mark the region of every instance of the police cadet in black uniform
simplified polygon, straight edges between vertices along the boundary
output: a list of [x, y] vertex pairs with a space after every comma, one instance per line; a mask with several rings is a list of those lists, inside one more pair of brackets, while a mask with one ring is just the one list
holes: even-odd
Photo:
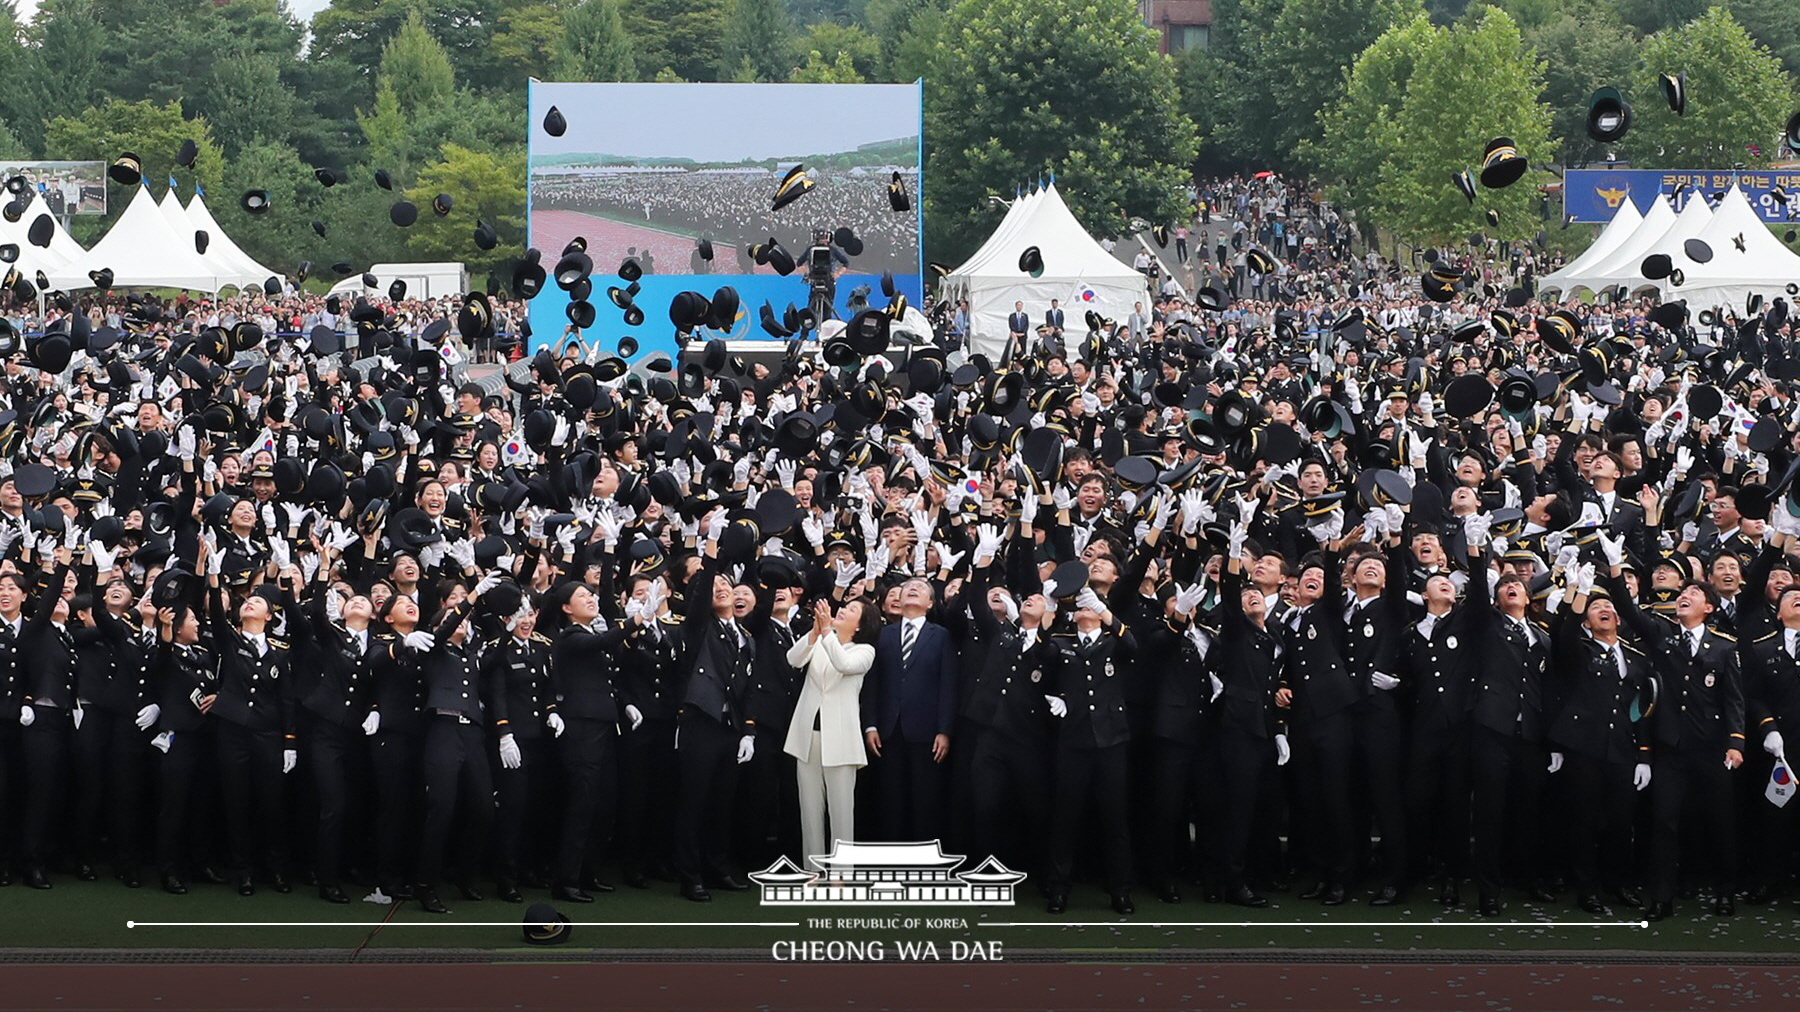
[[496, 737], [498, 765], [493, 771], [498, 803], [495, 840], [496, 893], [504, 902], [523, 902], [519, 882], [544, 878], [544, 848], [537, 843], [543, 834], [526, 830], [542, 825], [547, 813], [547, 796], [557, 772], [552, 744], [545, 722], [554, 702], [550, 682], [550, 640], [536, 631], [536, 611], [528, 611], [505, 618], [506, 634], [486, 644], [481, 653], [482, 697], [491, 733]]
[[1276, 703], [1290, 651], [1267, 622], [1266, 599], [1259, 588], [1245, 580], [1244, 526], [1234, 529], [1223, 578], [1219, 635], [1212, 652], [1214, 671], [1224, 686], [1218, 705], [1218, 731], [1223, 790], [1221, 849], [1223, 899], [1248, 908], [1267, 907], [1268, 900], [1252, 891], [1247, 876], [1249, 843], [1263, 785], [1272, 778], [1272, 765], [1286, 765], [1291, 756], [1282, 705]]
[[[1154, 703], [1149, 729], [1154, 739], [1154, 789], [1149, 852], [1153, 863], [1149, 871], [1160, 899], [1171, 904], [1182, 901], [1178, 881], [1181, 857], [1176, 848], [1187, 843], [1190, 814], [1210, 811], [1223, 785], [1218, 748], [1217, 691], [1223, 686], [1214, 669], [1212, 655], [1220, 631], [1200, 623], [1195, 613], [1204, 589], [1197, 584], [1182, 588], [1171, 582], [1163, 586], [1157, 598], [1164, 610], [1162, 621], [1149, 632], [1140, 663], [1151, 667], [1156, 676]], [[1222, 827], [1217, 819], [1200, 817], [1198, 848], [1207, 858], [1197, 869], [1209, 895], [1218, 896], [1222, 877], [1220, 865]]]
[[415, 898], [427, 913], [448, 913], [435, 889], [442, 878], [453, 825], [462, 818], [457, 836], [460, 844], [455, 873], [460, 894], [470, 902], [483, 898], [472, 882], [486, 844], [494, 810], [492, 781], [482, 729], [479, 673], [468, 620], [474, 601], [499, 582], [495, 576], [486, 576], [466, 600], [442, 610], [428, 634], [411, 633], [402, 640], [410, 648], [423, 653], [426, 721], [422, 773], [425, 789], [425, 814], [416, 873]]
[[1384, 507], [1386, 557], [1369, 552], [1356, 561], [1352, 576], [1354, 587], [1345, 605], [1345, 668], [1363, 694], [1351, 711], [1357, 770], [1366, 785], [1371, 813], [1381, 836], [1381, 880], [1370, 905], [1385, 906], [1399, 902], [1407, 870], [1407, 839], [1402, 795], [1404, 727], [1396, 694], [1405, 657], [1408, 610], [1405, 575], [1409, 557], [1401, 536], [1404, 521], [1398, 504]]
[[[1689, 804], [1704, 812], [1705, 838], [1715, 891], [1714, 914], [1725, 917], [1734, 913], [1737, 869], [1737, 828], [1731, 772], [1743, 764], [1745, 703], [1736, 639], [1707, 625], [1718, 604], [1716, 590], [1705, 584], [1688, 580], [1677, 597], [1674, 621], [1640, 610], [1628, 595], [1620, 598], [1617, 606], [1627, 624], [1638, 634], [1659, 675], [1663, 694], [1652, 720], [1656, 775], [1651, 793], [1653, 817], [1649, 920], [1670, 917], [1678, 888], [1683, 812]], [[1602, 534], [1602, 550], [1617, 547]]]
[[413, 898], [411, 871], [416, 850], [421, 790], [421, 753], [428, 722], [425, 711], [426, 691], [423, 666], [425, 641], [415, 639], [410, 646], [405, 638], [418, 631], [420, 615], [417, 603], [406, 595], [393, 595], [376, 611], [389, 630], [375, 634], [372, 660], [373, 698], [362, 726], [370, 744], [370, 756], [375, 782], [376, 875], [381, 893], [395, 900]]
[[1063, 705], [1052, 704], [1052, 713], [1061, 717], [1055, 759], [1055, 799], [1052, 813], [1050, 897], [1046, 908], [1052, 913], [1065, 912], [1079, 838], [1090, 811], [1098, 816], [1104, 865], [1104, 880], [1114, 911], [1125, 916], [1135, 912], [1131, 899], [1132, 861], [1129, 815], [1129, 731], [1122, 667], [1132, 663], [1137, 650], [1136, 638], [1091, 588], [1083, 587], [1075, 597], [1075, 635], [1058, 637], [1047, 653], [1046, 684]]
[[741, 769], [738, 795], [739, 857], [749, 867], [766, 867], [779, 853], [800, 860], [798, 784], [794, 759], [783, 750], [789, 726], [798, 698], [805, 669], [789, 664], [786, 655], [796, 641], [809, 635], [813, 619], [799, 606], [805, 583], [798, 569], [783, 556], [765, 557], [756, 569], [763, 588], [757, 599], [770, 601], [770, 609], [757, 608], [744, 622], [756, 640], [756, 657], [748, 706], [757, 731], [754, 757]]
[[[330, 618], [327, 603], [337, 592], [324, 585], [306, 608], [306, 621], [292, 623], [297, 648], [315, 665], [319, 680], [300, 702], [307, 756], [318, 800], [314, 869], [321, 900], [338, 904], [350, 902], [341, 887], [344, 845], [352, 801], [350, 784], [361, 782], [365, 751], [363, 724], [374, 696], [372, 602], [361, 594], [340, 603], [342, 626]], [[320, 566], [322, 579], [330, 567]]]
[[[83, 614], [95, 624], [75, 629], [79, 655], [78, 690], [85, 716], [76, 736], [78, 799], [75, 830], [82, 878], [92, 878], [99, 855], [100, 812], [105, 806], [115, 876], [132, 888], [141, 886], [141, 830], [151, 716], [143, 711], [151, 703], [149, 669], [155, 635], [154, 614], [148, 593], [139, 601], [140, 612], [131, 611], [132, 593], [123, 581], [111, 580], [98, 589], [102, 600]], [[97, 576], [108, 582], [112, 568], [109, 558]], [[140, 613], [150, 626], [140, 628]]]
[[[1457, 882], [1467, 865], [1470, 818], [1469, 795], [1469, 712], [1479, 655], [1474, 632], [1480, 620], [1472, 604], [1457, 604], [1455, 587], [1445, 572], [1428, 575], [1423, 587], [1424, 613], [1405, 632], [1404, 679], [1411, 705], [1408, 738], [1411, 750], [1406, 771], [1406, 811], [1414, 868], [1429, 867], [1440, 879], [1439, 902], [1446, 907], [1459, 904]], [[1487, 573], [1484, 566], [1471, 575], [1485, 598]]]
[[[24, 679], [20, 656], [24, 613], [28, 590], [23, 577], [16, 573], [0, 574], [0, 806], [12, 807], [13, 793], [22, 782], [22, 765], [19, 754], [20, 725], [14, 716], [21, 713]], [[16, 830], [10, 819], [0, 830], [0, 885], [11, 884]], [[0, 488], [9, 490], [12, 483], [10, 478], [0, 482]]]
[[683, 689], [678, 664], [683, 633], [680, 616], [670, 612], [666, 591], [659, 578], [641, 574], [630, 579], [629, 594], [652, 617], [652, 621], [631, 627], [627, 651], [621, 665], [619, 695], [628, 715], [638, 714], [625, 725], [620, 745], [621, 784], [616, 848], [623, 883], [634, 888], [648, 888], [650, 875], [673, 881], [673, 869], [670, 860], [676, 791], [675, 727]]
[[[620, 714], [615, 691], [617, 676], [614, 660], [623, 650], [627, 630], [616, 625], [608, 628], [600, 614], [598, 597], [585, 585], [568, 580], [553, 589], [546, 599], [543, 613], [557, 631], [553, 641], [550, 676], [553, 693], [551, 726], [564, 773], [562, 827], [552, 890], [556, 898], [574, 902], [593, 902], [593, 896], [582, 886], [608, 893], [614, 888], [596, 877], [583, 878], [610, 837], [616, 805], [618, 776], [617, 739]], [[503, 763], [507, 755], [503, 741]]]
[[[1742, 657], [1749, 735], [1761, 744], [1752, 766], [1759, 784], [1767, 784], [1776, 759], [1785, 757], [1785, 743], [1782, 728], [1800, 728], [1800, 583], [1783, 590], [1776, 608], [1777, 629], [1743, 648]], [[1768, 902], [1792, 868], [1795, 859], [1794, 842], [1800, 838], [1800, 805], [1777, 806], [1758, 800], [1750, 824], [1756, 841], [1751, 866], [1756, 869], [1756, 881], [1746, 895], [1746, 901], [1758, 905]]]
[[[278, 596], [272, 588], [257, 588], [238, 603], [235, 621], [228, 611], [226, 589], [219, 584], [225, 556], [208, 553], [210, 626], [218, 647], [219, 683], [211, 713], [217, 717], [216, 734], [230, 858], [240, 896], [253, 896], [257, 848], [255, 841], [259, 836], [268, 880], [278, 893], [291, 891], [283, 777], [297, 766], [297, 701], [292, 698], [292, 675], [287, 642], [268, 633]], [[285, 602], [289, 614], [296, 614], [297, 606]], [[298, 581], [297, 570], [282, 574]]]
[[70, 550], [58, 544], [53, 553], [56, 568], [49, 571], [20, 633], [23, 691], [18, 719], [23, 728], [22, 745], [24, 760], [26, 809], [23, 822], [22, 855], [25, 862], [24, 884], [37, 889], [51, 888], [46, 869], [55, 832], [52, 819], [66, 801], [65, 787], [70, 735], [74, 724], [76, 659], [73, 638], [66, 624], [70, 618], [69, 603], [63, 592], [70, 572]]
[[[163, 889], [178, 896], [189, 891], [183, 876], [190, 870], [190, 841], [203, 839], [208, 819], [195, 817], [189, 798], [197, 793], [203, 799], [209, 794], [202, 776], [206, 757], [214, 754], [209, 714], [217, 699], [217, 656], [209, 640], [204, 638], [198, 613], [179, 588], [167, 598], [175, 603], [158, 609], [158, 642], [152, 661], [156, 734], [151, 743], [159, 752], [156, 860]], [[200, 582], [190, 574], [164, 574], [170, 583], [197, 589]], [[211, 805], [198, 806], [203, 815], [210, 812]]]
[[730, 859], [729, 816], [735, 791], [737, 764], [751, 760], [755, 746], [754, 721], [747, 712], [755, 646], [752, 638], [734, 619], [735, 594], [729, 578], [705, 564], [690, 578], [687, 589], [686, 646], [682, 663], [686, 677], [676, 739], [680, 784], [674, 845], [675, 863], [683, 897], [696, 902], [709, 902], [708, 879], [734, 891], [747, 887], [733, 875]]

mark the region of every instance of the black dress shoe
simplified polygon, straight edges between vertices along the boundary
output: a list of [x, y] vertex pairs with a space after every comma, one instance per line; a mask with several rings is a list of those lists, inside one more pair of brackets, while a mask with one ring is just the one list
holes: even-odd
[[91, 864], [84, 863], [77, 866], [75, 873], [75, 877], [80, 881], [89, 882], [96, 881], [98, 877], [97, 872]]
[[523, 897], [516, 885], [509, 881], [502, 880], [496, 883], [496, 894], [502, 901], [510, 903], [523, 903]]
[[1716, 900], [1714, 906], [1713, 911], [1716, 916], [1725, 917], [1735, 916], [1735, 905], [1734, 900], [1728, 896]]
[[414, 889], [414, 897], [424, 912], [435, 914], [446, 914], [451, 911], [443, 904], [433, 888], [426, 886], [419, 886]]
[[186, 895], [189, 891], [187, 885], [178, 877], [174, 875], [162, 875], [161, 884], [164, 891], [173, 895]]
[[699, 885], [683, 886], [680, 894], [690, 901], [704, 903], [712, 901], [712, 897], [705, 887]]
[[1233, 904], [1250, 908], [1264, 908], [1268, 906], [1269, 901], [1251, 890], [1247, 885], [1240, 885], [1226, 894], [1225, 899]]
[[27, 869], [22, 879], [23, 883], [29, 888], [43, 890], [53, 888], [44, 869], [40, 867], [33, 867]]
[[411, 900], [415, 898], [412, 886], [402, 885], [386, 884], [377, 886], [379, 890], [393, 901], [400, 901]]
[[1774, 892], [1772, 888], [1766, 885], [1760, 885], [1745, 893], [1744, 898], [1748, 904], [1760, 906], [1768, 903], [1774, 898]]
[[220, 872], [209, 866], [203, 866], [196, 878], [203, 883], [221, 885], [226, 884], [227, 880]]
[[713, 887], [732, 892], [746, 891], [750, 888], [748, 884], [734, 876], [727, 875], [716, 882]]
[[319, 898], [332, 904], [346, 904], [350, 902], [349, 898], [337, 885], [323, 885], [318, 888]]
[[1647, 920], [1654, 922], [1660, 921], [1673, 916], [1673, 906], [1671, 902], [1665, 901], [1657, 901], [1650, 904], [1647, 911]]
[[1621, 887], [1612, 891], [1612, 895], [1621, 905], [1637, 908], [1642, 908], [1644, 904], [1640, 891], [1629, 887]]
[[1382, 888], [1370, 901], [1369, 905], [1373, 907], [1383, 907], [1397, 905], [1401, 899], [1400, 890], [1394, 886], [1390, 885]]
[[0, 887], [7, 887], [11, 885], [13, 881], [11, 868], [0, 865]]
[[570, 902], [585, 903], [594, 903], [594, 897], [579, 887], [570, 885], [566, 885], [552, 888], [552, 894], [555, 898]]
[[1049, 898], [1046, 907], [1046, 911], [1051, 914], [1061, 914], [1066, 912], [1067, 906], [1067, 898], [1065, 893], [1053, 892]]
[[119, 877], [122, 883], [128, 888], [136, 889], [141, 887], [143, 883], [141, 873], [136, 869], [128, 869], [121, 873]]
[[1220, 889], [1216, 887], [1207, 887], [1203, 889], [1202, 897], [1204, 902], [1211, 904], [1215, 904], [1221, 902], [1222, 896]]
[[1577, 899], [1577, 906], [1583, 911], [1596, 916], [1607, 916], [1610, 912], [1596, 894], [1584, 894]]
[[611, 893], [616, 891], [616, 887], [597, 877], [590, 877], [583, 885], [584, 889], [592, 893]]
[[1298, 898], [1302, 900], [1308, 900], [1319, 899], [1325, 894], [1326, 886], [1323, 881], [1318, 881], [1298, 894]]
[[1166, 884], [1158, 889], [1158, 897], [1163, 902], [1173, 904], [1178, 904], [1182, 902], [1182, 898], [1180, 893], [1178, 887], [1173, 884]]
[[464, 881], [456, 883], [458, 890], [464, 900], [472, 902], [479, 902], [484, 900], [484, 896], [480, 891], [476, 889], [472, 882]]
[[1135, 913], [1135, 908], [1129, 894], [1116, 894], [1111, 899], [1111, 906], [1114, 912], [1122, 916], [1128, 916]]
[[1491, 896], [1482, 896], [1479, 901], [1478, 910], [1479, 915], [1485, 917], [1500, 917], [1503, 909], [1498, 899]]
[[1326, 889], [1321, 899], [1322, 904], [1328, 906], [1335, 906], [1344, 904], [1347, 900], [1347, 896], [1345, 888], [1339, 885], [1333, 885]]
[[649, 879], [641, 873], [635, 873], [624, 876], [623, 882], [629, 887], [641, 890], [650, 888]]
[[1452, 908], [1460, 905], [1460, 898], [1458, 886], [1454, 881], [1447, 881], [1442, 885], [1438, 899], [1441, 906]]
[[237, 884], [237, 890], [240, 896], [249, 897], [254, 895], [255, 891], [255, 887], [252, 878], [246, 875], [238, 877]]
[[270, 876], [270, 885], [277, 893], [284, 894], [292, 893], [292, 885], [284, 875], [280, 873], [275, 873]]

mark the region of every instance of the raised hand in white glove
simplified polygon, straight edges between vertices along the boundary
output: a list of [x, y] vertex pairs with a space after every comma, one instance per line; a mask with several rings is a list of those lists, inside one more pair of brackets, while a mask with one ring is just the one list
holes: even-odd
[[298, 757], [298, 752], [294, 749], [287, 749], [283, 751], [282, 774], [290, 774], [297, 767]]
[[878, 542], [868, 553], [866, 568], [868, 579], [878, 580], [886, 573], [891, 561], [891, 550], [886, 542]]
[[560, 737], [566, 728], [563, 718], [558, 713], [550, 713], [546, 719], [546, 725], [553, 733], [553, 737]]
[[1274, 737], [1278, 766], [1284, 766], [1291, 760], [1291, 750], [1287, 734], [1278, 734]]
[[1043, 597], [1050, 601], [1055, 601], [1060, 588], [1055, 579], [1049, 579], [1042, 582], [1041, 591]]
[[523, 760], [521, 750], [512, 733], [507, 733], [500, 736], [498, 751], [502, 766], [507, 769], [519, 769]]
[[1327, 513], [1323, 519], [1318, 522], [1307, 526], [1308, 532], [1322, 544], [1335, 540], [1341, 536], [1345, 520], [1342, 509], [1333, 509]]
[[1228, 538], [1228, 552], [1230, 558], [1241, 558], [1244, 552], [1250, 526], [1246, 520], [1241, 520], [1232, 526]]
[[160, 705], [151, 702], [136, 713], [135, 724], [139, 731], [148, 731], [160, 717]]
[[1634, 767], [1633, 778], [1633, 788], [1639, 791], [1647, 789], [1652, 779], [1652, 767], [1646, 763], [1639, 763]]
[[479, 580], [472, 592], [473, 597], [480, 597], [501, 583], [503, 578], [500, 574], [489, 573]]
[[1492, 519], [1488, 514], [1476, 513], [1468, 516], [1464, 522], [1466, 539], [1469, 546], [1479, 549], [1487, 546]]
[[778, 461], [775, 467], [777, 477], [781, 487], [785, 490], [791, 491], [795, 484], [797, 468], [795, 462], [788, 460]]
[[1577, 596], [1589, 594], [1594, 588], [1597, 577], [1597, 569], [1593, 563], [1589, 562], [1580, 564], [1575, 570], [1574, 581], [1574, 589]]
[[1053, 490], [1052, 497], [1054, 507], [1058, 512], [1067, 511], [1073, 507], [1073, 496], [1067, 487], [1059, 483]]
[[401, 640], [405, 646], [418, 652], [429, 652], [435, 648], [435, 638], [433, 634], [421, 631], [414, 631], [404, 635]]
[[1046, 695], [1045, 698], [1052, 716], [1058, 718], [1062, 718], [1066, 716], [1067, 710], [1067, 706], [1066, 702], [1062, 697], [1051, 695]]
[[362, 732], [367, 736], [372, 736], [378, 733], [380, 725], [380, 715], [379, 711], [370, 711], [361, 724]]
[[1398, 534], [1404, 532], [1405, 520], [1405, 513], [1398, 504], [1390, 503], [1383, 506], [1383, 511], [1387, 533]]
[[1551, 753], [1547, 772], [1552, 773], [1558, 772], [1562, 767], [1564, 763], [1564, 753], [1558, 751]]
[[939, 542], [932, 544], [939, 556], [942, 568], [953, 570], [958, 566], [968, 553], [952, 551], [946, 543]]
[[837, 563], [834, 583], [837, 589], [846, 589], [853, 585], [861, 579], [865, 571], [862, 565], [854, 562], [845, 560]]
[[102, 544], [97, 541], [89, 541], [89, 548], [97, 573], [108, 573], [114, 569], [117, 555], [117, 549], [108, 549]]
[[1107, 612], [1107, 605], [1091, 587], [1084, 587], [1077, 595], [1076, 602], [1078, 609], [1084, 609], [1099, 613]]
[[1398, 678], [1383, 672], [1373, 672], [1371, 676], [1372, 683], [1375, 688], [1382, 691], [1391, 691], [1401, 683]]
[[1624, 558], [1624, 542], [1622, 537], [1614, 539], [1603, 531], [1598, 534], [1598, 540], [1608, 566], [1619, 566], [1623, 564]]
[[630, 730], [637, 730], [643, 722], [643, 716], [639, 708], [632, 704], [628, 704], [625, 709], [625, 714], [628, 719]]
[[754, 754], [755, 738], [753, 734], [746, 734], [741, 737], [739, 741], [736, 760], [738, 764], [746, 763], [752, 760]]

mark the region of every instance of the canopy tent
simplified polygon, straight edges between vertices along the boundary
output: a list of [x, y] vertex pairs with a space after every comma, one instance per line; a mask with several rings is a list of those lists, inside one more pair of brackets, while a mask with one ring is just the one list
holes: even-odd
[[195, 252], [192, 234], [179, 235], [145, 186], [139, 187], [131, 202], [107, 234], [94, 247], [59, 270], [49, 273], [53, 288], [68, 290], [94, 288], [90, 273], [104, 269], [112, 271], [114, 287], [163, 287], [215, 293], [225, 286], [239, 284], [238, 277], [225, 275]]
[[1632, 238], [1612, 254], [1586, 279], [1589, 287], [1596, 290], [1612, 285], [1623, 285], [1633, 292], [1657, 289], [1658, 284], [1642, 275], [1642, 261], [1651, 254], [1674, 251], [1679, 254], [1683, 241], [1699, 234], [1712, 216], [1705, 201], [1695, 195], [1660, 235], [1650, 235], [1655, 208]]
[[1675, 224], [1676, 215], [1664, 196], [1659, 194], [1643, 214], [1640, 224], [1628, 235], [1622, 238], [1615, 248], [1579, 272], [1564, 270], [1561, 282], [1562, 289], [1566, 294], [1582, 288], [1597, 291], [1615, 283], [1604, 279], [1610, 275], [1606, 268], [1616, 259], [1621, 263], [1631, 263], [1634, 274], [1645, 254], [1638, 250], [1646, 250]]
[[242, 280], [240, 287], [258, 287], [276, 273], [262, 266], [239, 247], [216, 221], [205, 204], [202, 193], [196, 190], [186, 207], [186, 218], [194, 230], [206, 230], [209, 236], [208, 256], [232, 269]]
[[1696, 237], [1710, 247], [1713, 256], [1707, 263], [1697, 263], [1688, 258], [1680, 245], [1660, 250], [1669, 254], [1684, 274], [1684, 283], [1677, 287], [1664, 282], [1662, 295], [1665, 300], [1685, 299], [1693, 310], [1717, 307], [1738, 311], [1753, 293], [1770, 298], [1788, 293], [1788, 285], [1800, 281], [1800, 258], [1775, 237], [1735, 183], [1722, 199], [1706, 227]]
[[0, 215], [0, 243], [12, 243], [18, 245], [20, 252], [19, 258], [13, 265], [29, 278], [39, 269], [48, 274], [82, 255], [85, 251], [68, 233], [57, 220], [55, 215], [49, 215], [52, 226], [52, 235], [48, 246], [42, 247], [31, 244], [28, 239], [29, 227], [41, 214], [48, 214], [47, 204], [33, 191], [18, 222], [10, 222]]
[[1622, 199], [1614, 216], [1588, 248], [1562, 268], [1540, 279], [1539, 290], [1561, 292], [1571, 287], [1572, 279], [1578, 279], [1616, 250], [1640, 227], [1645, 219], [1630, 199]]
[[[1008, 319], [1016, 302], [1021, 302], [1034, 321], [1041, 320], [1052, 299], [1060, 300], [1071, 330], [1081, 331], [1083, 317], [1090, 310], [1121, 321], [1131, 312], [1135, 302], [1147, 301], [1147, 278], [1105, 251], [1080, 225], [1052, 183], [1033, 194], [1018, 199], [989, 240], [946, 279], [946, 289], [954, 296], [968, 299], [970, 308], [969, 352], [986, 354], [997, 362], [1007, 352]], [[1032, 245], [1040, 249], [1045, 269], [1036, 278], [1018, 268], [1019, 255]]]

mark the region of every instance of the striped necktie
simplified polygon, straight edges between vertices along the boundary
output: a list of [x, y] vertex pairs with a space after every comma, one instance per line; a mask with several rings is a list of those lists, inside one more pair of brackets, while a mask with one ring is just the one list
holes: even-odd
[[913, 623], [909, 622], [902, 622], [901, 640], [902, 660], [903, 667], [910, 666], [910, 660], [913, 646], [916, 636]]

